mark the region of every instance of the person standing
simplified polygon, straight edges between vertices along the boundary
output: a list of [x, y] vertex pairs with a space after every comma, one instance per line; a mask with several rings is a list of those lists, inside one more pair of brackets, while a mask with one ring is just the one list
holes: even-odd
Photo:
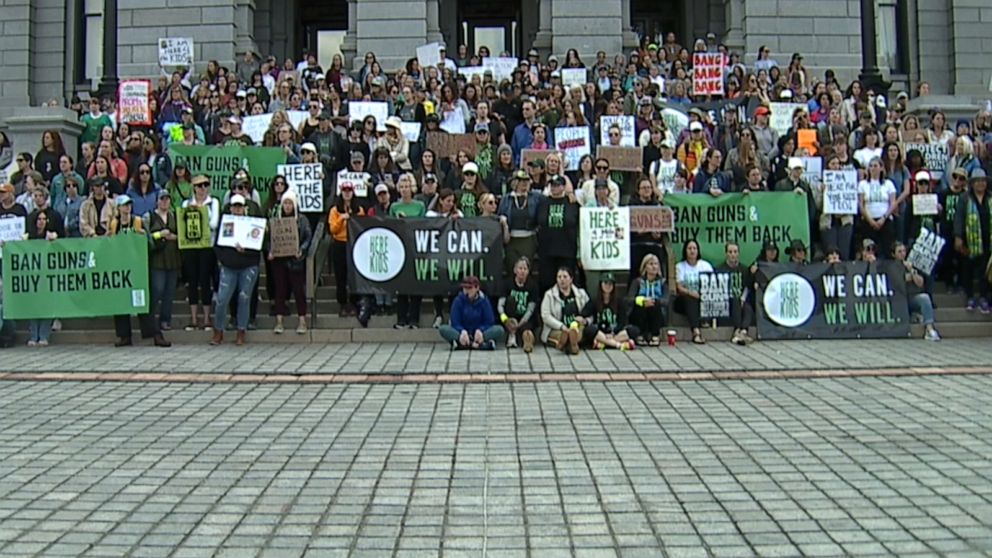
[[157, 313], [159, 326], [162, 331], [171, 331], [173, 301], [182, 261], [178, 245], [176, 212], [172, 209], [171, 194], [166, 190], [159, 190], [155, 209], [148, 214], [148, 227], [151, 238], [149, 271], [151, 276], [152, 304], [150, 312], [154, 317]]
[[[220, 276], [216, 299], [213, 336], [209, 344], [216, 346], [223, 343], [229, 302], [237, 295], [237, 322], [236, 345], [240, 346], [245, 344], [250, 312], [250, 301], [258, 276], [258, 270], [261, 251], [246, 248], [239, 243], [235, 247], [221, 246], [215, 242], [214, 251], [220, 266]], [[242, 194], [236, 194], [231, 197], [228, 210], [233, 216], [247, 216], [246, 199]]]
[[284, 317], [288, 314], [287, 301], [291, 291], [295, 302], [298, 318], [296, 333], [300, 335], [307, 334], [306, 266], [306, 257], [312, 238], [312, 232], [307, 218], [299, 211], [296, 192], [291, 189], [282, 194], [280, 209], [277, 214], [281, 219], [295, 219], [298, 233], [298, 245], [297, 254], [290, 256], [276, 257], [270, 252], [267, 257], [271, 264], [275, 289], [275, 305], [276, 323], [273, 333], [280, 334], [284, 332]]
[[[966, 310], [973, 311], [978, 306], [982, 314], [989, 314], [989, 283], [985, 273], [992, 248], [992, 201], [988, 194], [988, 179], [983, 169], [974, 169], [969, 178], [970, 190], [960, 196], [954, 219], [954, 249], [963, 256], [963, 261], [961, 282], [967, 299]], [[978, 287], [979, 298], [976, 302], [975, 289], [976, 282]]]

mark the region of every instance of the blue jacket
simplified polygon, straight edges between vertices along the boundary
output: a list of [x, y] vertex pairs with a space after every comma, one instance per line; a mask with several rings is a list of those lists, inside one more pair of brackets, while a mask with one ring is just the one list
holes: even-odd
[[[533, 134], [528, 124], [524, 121], [514, 129], [511, 139], [511, 146], [513, 157], [513, 161], [516, 166], [520, 166], [522, 150], [533, 144]], [[552, 139], [548, 138], [548, 143], [552, 143]]]
[[481, 291], [473, 302], [462, 291], [453, 302], [450, 314], [452, 327], [459, 333], [466, 331], [471, 335], [477, 330], [484, 331], [495, 324], [495, 319], [491, 303]]
[[125, 193], [131, 198], [133, 206], [132, 209], [133, 215], [142, 216], [155, 210], [155, 209], [160, 188], [157, 185], [144, 195], [140, 194], [134, 186], [129, 186]]

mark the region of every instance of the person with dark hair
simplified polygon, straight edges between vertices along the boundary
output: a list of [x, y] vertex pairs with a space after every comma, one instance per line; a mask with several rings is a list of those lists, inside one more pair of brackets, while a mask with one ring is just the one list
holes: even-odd
[[[990, 314], [989, 295], [989, 281], [986, 274], [987, 266], [992, 248], [992, 199], [988, 192], [988, 179], [983, 169], [975, 169], [969, 178], [970, 190], [960, 196], [954, 219], [954, 249], [964, 257], [961, 273], [961, 282], [967, 299], [966, 310], [973, 311], [978, 306], [982, 314]], [[975, 287], [977, 282], [979, 299], [975, 299]]]
[[540, 289], [545, 292], [555, 281], [555, 269], [566, 267], [574, 274], [577, 268], [578, 239], [579, 233], [579, 204], [570, 196], [565, 195], [564, 182], [556, 181], [550, 185], [550, 195], [541, 202], [537, 215], [538, 236], [539, 275]]
[[530, 260], [522, 255], [515, 263], [507, 293], [498, 300], [497, 309], [501, 323], [507, 332], [507, 348], [514, 348], [521, 342], [525, 353], [532, 352], [535, 339], [533, 331], [537, 325], [535, 311], [538, 301], [538, 294], [530, 278]]
[[479, 278], [475, 276], [466, 276], [461, 283], [462, 291], [455, 299], [452, 305], [449, 324], [439, 326], [439, 335], [451, 345], [452, 350], [495, 350], [497, 344], [505, 335], [503, 328], [496, 324], [492, 305], [481, 289]]
[[702, 258], [699, 243], [695, 240], [689, 240], [683, 245], [682, 254], [682, 260], [676, 266], [676, 285], [677, 297], [675, 301], [675, 311], [685, 315], [692, 331], [692, 343], [697, 344], [704, 344], [705, 340], [701, 333], [700, 300], [700, 273], [713, 271], [712, 265]]
[[59, 171], [59, 161], [60, 157], [66, 154], [61, 135], [56, 130], [45, 130], [42, 135], [42, 146], [35, 157], [34, 164], [34, 168], [39, 171], [46, 182], [51, 182], [54, 177]]
[[608, 348], [613, 348], [625, 351], [634, 349], [636, 345], [634, 339], [640, 336], [640, 331], [636, 326], [627, 324], [627, 312], [621, 310], [622, 297], [617, 294], [615, 275], [611, 272], [606, 272], [601, 276], [596, 297], [590, 299], [580, 311], [580, 316], [586, 320], [582, 330], [581, 343], [595, 350], [602, 350]]
[[575, 286], [573, 282], [574, 272], [570, 267], [561, 267], [557, 270], [556, 279], [556, 284], [546, 291], [543, 297], [541, 305], [541, 317], [544, 325], [541, 336], [542, 340], [546, 345], [554, 347], [561, 351], [575, 355], [580, 352], [581, 329], [587, 320], [580, 315], [580, 311], [589, 301], [589, 296], [584, 290]]
[[725, 263], [715, 269], [719, 273], [727, 273], [730, 277], [730, 317], [734, 331], [731, 342], [740, 345], [744, 345], [754, 342], [747, 331], [754, 321], [754, 307], [755, 295], [753, 287], [753, 277], [749, 269], [740, 262], [740, 249], [738, 244], [734, 242], [728, 242], [725, 246]]
[[730, 179], [727, 174], [721, 170], [721, 166], [723, 157], [719, 149], [715, 148], [709, 148], [705, 153], [703, 161], [697, 170], [694, 181], [693, 189], [693, 193], [707, 193], [715, 197], [732, 191]]

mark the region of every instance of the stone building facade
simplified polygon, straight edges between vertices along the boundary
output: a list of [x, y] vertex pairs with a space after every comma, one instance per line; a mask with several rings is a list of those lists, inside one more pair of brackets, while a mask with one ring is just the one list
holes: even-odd
[[[804, 53], [806, 65], [822, 76], [822, 69], [833, 68], [843, 82], [856, 76], [861, 65], [860, 0], [501, 0], [159, 0], [118, 0], [118, 65], [120, 77], [158, 77], [156, 41], [161, 37], [193, 37], [199, 69], [211, 58], [230, 66], [246, 48], [296, 59], [305, 47], [312, 47], [319, 29], [336, 29], [343, 33], [341, 51], [358, 64], [366, 51], [374, 51], [387, 69], [398, 67], [414, 54], [417, 45], [442, 40], [452, 48], [463, 42], [476, 49], [479, 41], [492, 38], [519, 56], [534, 47], [545, 56], [575, 47], [588, 62], [599, 49], [614, 54], [636, 46], [639, 34], [675, 31], [683, 45], [710, 32], [752, 61], [760, 45], [767, 45], [783, 65], [794, 51]], [[935, 94], [955, 95], [970, 101], [987, 98], [992, 77], [992, 59], [983, 53], [992, 51], [992, 4], [987, 0], [876, 0], [880, 68], [898, 89], [911, 88], [925, 79]], [[98, 73], [103, 0], [0, 0], [0, 62], [0, 121], [23, 107], [36, 106], [50, 99], [61, 100], [96, 83], [86, 78]]]

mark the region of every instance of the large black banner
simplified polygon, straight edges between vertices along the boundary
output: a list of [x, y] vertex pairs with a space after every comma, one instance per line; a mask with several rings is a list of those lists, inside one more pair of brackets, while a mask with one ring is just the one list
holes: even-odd
[[759, 293], [757, 319], [759, 337], [763, 339], [854, 338], [873, 338], [906, 337], [910, 335], [910, 323], [904, 275], [905, 268], [899, 262], [884, 261], [876, 263], [851, 262], [802, 266], [786, 263], [760, 264], [758, 274]]
[[458, 292], [463, 277], [473, 275], [479, 277], [485, 291], [492, 294], [498, 290], [503, 258], [502, 227], [496, 219], [483, 217], [452, 220], [445, 218], [402, 219], [371, 217], [358, 217], [349, 220], [349, 250], [351, 257], [348, 280], [352, 292], [364, 294], [397, 294], [432, 296]]

